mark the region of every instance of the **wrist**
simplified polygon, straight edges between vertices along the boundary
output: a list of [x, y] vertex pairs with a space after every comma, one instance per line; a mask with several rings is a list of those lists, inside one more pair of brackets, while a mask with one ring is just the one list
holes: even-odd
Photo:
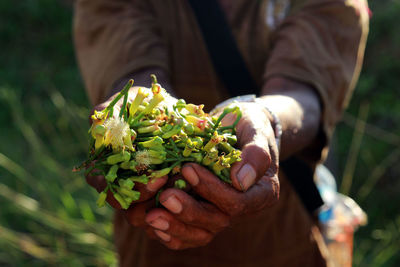
[[282, 126], [280, 118], [278, 117], [276, 113], [274, 113], [268, 105], [268, 104], [264, 102], [261, 98], [257, 98], [256, 97], [255, 102], [260, 104], [267, 112], [269, 115], [269, 120], [274, 131], [275, 138], [278, 149], [279, 152], [280, 150], [282, 134]]

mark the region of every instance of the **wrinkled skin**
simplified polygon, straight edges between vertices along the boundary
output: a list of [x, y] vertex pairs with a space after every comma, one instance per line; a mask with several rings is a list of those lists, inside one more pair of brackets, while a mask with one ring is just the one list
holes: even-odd
[[[268, 206], [272, 205], [278, 200], [279, 194], [278, 165], [278, 154], [273, 131], [270, 124], [269, 115], [264, 108], [254, 103], [241, 104], [243, 116], [237, 127], [239, 145], [242, 151], [242, 161], [235, 163], [231, 169], [232, 186], [223, 182], [207, 169], [197, 164], [191, 163], [185, 164], [181, 173], [191, 186], [193, 191], [204, 200], [197, 200], [192, 196], [179, 189], [170, 188], [160, 193], [160, 202], [163, 208], [152, 208], [151, 201], [136, 204], [126, 211], [126, 218], [131, 225], [143, 228], [151, 238], [155, 238], [169, 248], [174, 250], [203, 246], [209, 243], [217, 233], [229, 226], [238, 218], [244, 215], [256, 213]], [[247, 177], [243, 180], [238, 177], [241, 168], [248, 163], [251, 167], [246, 171]], [[228, 126], [235, 118], [228, 118], [223, 122]]]
[[[256, 103], [242, 103], [241, 108], [243, 115], [237, 127], [238, 144], [242, 152], [242, 161], [235, 163], [231, 169], [232, 185], [226, 184], [207, 169], [197, 164], [191, 163], [185, 164], [182, 169], [183, 178], [189, 183], [192, 189], [203, 200], [197, 200], [191, 195], [179, 189], [171, 188], [164, 190], [160, 195], [161, 208], [154, 208], [154, 197], [156, 193], [167, 182], [167, 177], [162, 177], [145, 185], [139, 185], [134, 189], [141, 192], [141, 198], [124, 212], [127, 220], [132, 226], [139, 227], [145, 230], [149, 237], [157, 239], [167, 247], [176, 250], [207, 245], [216, 234], [230, 225], [242, 215], [256, 213], [268, 206], [273, 205], [279, 198], [278, 161], [278, 151], [270, 121], [270, 114], [260, 105]], [[104, 176], [89, 176], [87, 178], [88, 183], [100, 191], [105, 187]], [[107, 202], [116, 209], [122, 209], [110, 193], [107, 198]], [[234, 115], [230, 114], [223, 121], [223, 125], [230, 125], [235, 119]], [[101, 110], [106, 107], [115, 95], [107, 101], [97, 106], [93, 110]], [[134, 88], [130, 94], [130, 98], [134, 97]], [[118, 109], [116, 105], [114, 114], [118, 114]], [[238, 174], [245, 165], [241, 175]]]

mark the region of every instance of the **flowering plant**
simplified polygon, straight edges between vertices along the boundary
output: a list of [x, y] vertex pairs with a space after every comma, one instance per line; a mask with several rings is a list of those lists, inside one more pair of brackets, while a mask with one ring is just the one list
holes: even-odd
[[[85, 174], [104, 175], [107, 185], [97, 200], [98, 206], [104, 206], [108, 191], [110, 191], [123, 209], [127, 209], [133, 201], [139, 200], [140, 192], [135, 189], [135, 183], [147, 184], [151, 180], [167, 175], [171, 177], [180, 173], [180, 167], [185, 162], [195, 162], [208, 168], [223, 181], [230, 183], [230, 168], [233, 163], [241, 160], [241, 151], [233, 147], [237, 140], [235, 133], [235, 128], [242, 115], [238, 106], [234, 104], [226, 107], [218, 117], [213, 117], [203, 111], [204, 105], [187, 104], [183, 99], [179, 99], [171, 108], [163, 104], [168, 95], [157, 81], [155, 75], [151, 75], [153, 81], [151, 89], [139, 88], [133, 101], [128, 102], [128, 93], [133, 84], [131, 79], [122, 90], [104, 110], [94, 112], [90, 130], [91, 140], [88, 159], [74, 170], [86, 169]], [[229, 113], [233, 113], [237, 116], [235, 122], [228, 126], [222, 126], [221, 121]], [[122, 105], [118, 116], [114, 115], [114, 107], [122, 98]], [[183, 188], [187, 185], [184, 180], [178, 180], [174, 182], [174, 187]]]

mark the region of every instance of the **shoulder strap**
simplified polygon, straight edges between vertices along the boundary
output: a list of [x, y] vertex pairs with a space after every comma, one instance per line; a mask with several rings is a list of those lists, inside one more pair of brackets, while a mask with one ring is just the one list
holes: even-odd
[[225, 15], [220, 6], [217, 0], [189, 0], [189, 2], [199, 25], [206, 45], [216, 72], [231, 95], [234, 96], [248, 94], [256, 94], [257, 90], [257, 87], [247, 68], [236, 44], [234, 37], [226, 20]]
[[[232, 96], [252, 94], [258, 93], [258, 89], [245, 64], [224, 14], [217, 0], [188, 0], [194, 12], [216, 72]], [[323, 203], [322, 199], [316, 186], [313, 181], [313, 172], [310, 166], [304, 162], [294, 157], [292, 157], [287, 160], [280, 163], [281, 167], [287, 176], [311, 216]]]

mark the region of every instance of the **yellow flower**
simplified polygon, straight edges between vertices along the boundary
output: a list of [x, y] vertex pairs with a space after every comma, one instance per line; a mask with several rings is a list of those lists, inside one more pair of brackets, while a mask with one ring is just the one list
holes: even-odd
[[105, 121], [104, 125], [106, 129], [105, 138], [104, 143], [106, 146], [111, 145], [113, 150], [115, 151], [119, 151], [123, 149], [125, 144], [129, 146], [129, 144], [126, 144], [128, 137], [130, 137], [130, 129], [128, 123], [126, 123], [123, 119], [119, 118], [110, 118]]
[[187, 115], [185, 119], [195, 127], [195, 131], [199, 132], [203, 132], [204, 131], [207, 126], [208, 128], [208, 122], [204, 118], [200, 118], [192, 115]]
[[134, 116], [140, 105], [143, 101], [149, 94], [149, 92], [144, 89], [145, 88], [140, 87], [133, 102], [132, 102], [129, 110], [129, 114], [131, 118]]
[[98, 124], [102, 124], [106, 118], [108, 114], [108, 111], [102, 110], [103, 111], [99, 111], [95, 110], [93, 115], [91, 117], [93, 121], [93, 124], [98, 125]]
[[205, 115], [204, 111], [203, 110], [204, 106], [202, 103], [201, 105], [187, 104], [185, 108], [187, 109], [185, 110], [188, 110], [190, 114], [195, 114], [193, 115], [199, 116], [201, 117]]

